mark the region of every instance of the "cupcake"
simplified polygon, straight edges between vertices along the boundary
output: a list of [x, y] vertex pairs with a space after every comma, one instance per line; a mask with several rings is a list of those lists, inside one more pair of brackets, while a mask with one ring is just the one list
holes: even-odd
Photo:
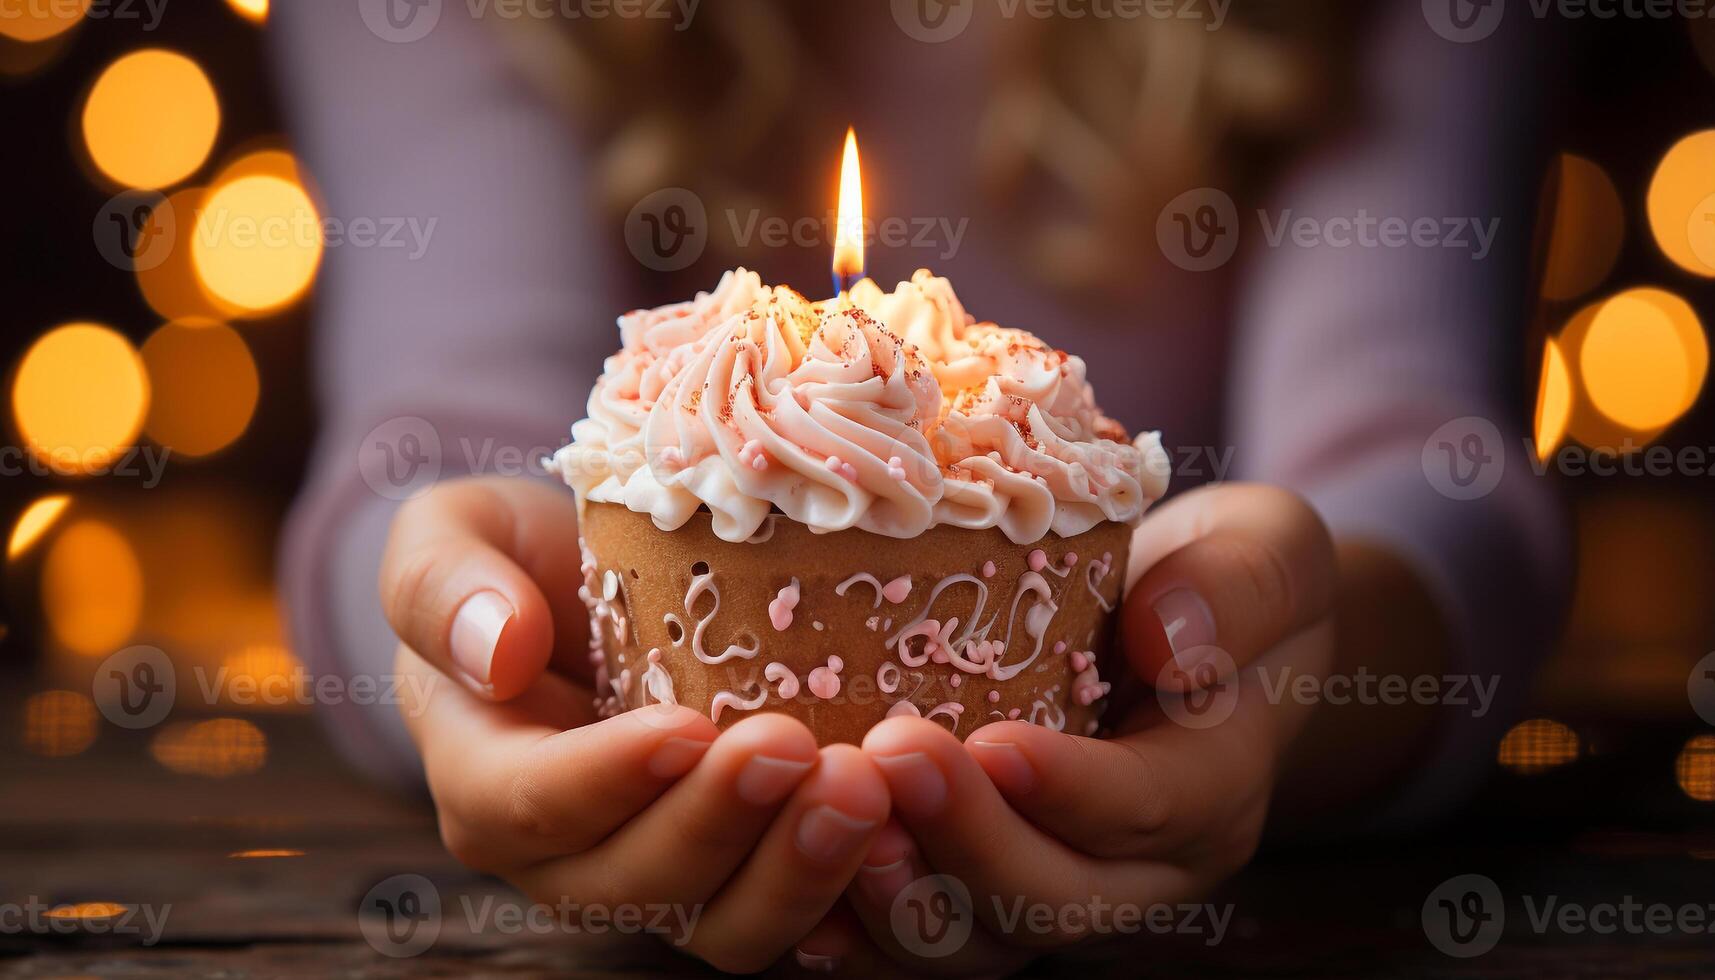
[[931, 718], [961, 736], [993, 720], [1018, 719], [1080, 734], [1095, 734], [1109, 685], [1107, 649], [1124, 584], [1130, 529], [1166, 489], [1168, 462], [1156, 432], [1132, 440], [1097, 408], [1082, 362], [1027, 333], [970, 318], [947, 281], [923, 270], [888, 294], [867, 278], [837, 299], [815, 302], [740, 268], [694, 300], [620, 317], [621, 351], [608, 359], [569, 442], [547, 464], [577, 495], [598, 709], [611, 714], [659, 702], [691, 706], [723, 727], [755, 711], [780, 711], [802, 719], [822, 742], [859, 742], [872, 724], [899, 713]]

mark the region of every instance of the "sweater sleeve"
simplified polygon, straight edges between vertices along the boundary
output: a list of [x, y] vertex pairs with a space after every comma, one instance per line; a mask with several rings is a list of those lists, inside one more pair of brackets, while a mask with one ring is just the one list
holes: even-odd
[[1241, 305], [1229, 416], [1243, 476], [1284, 485], [1308, 497], [1337, 537], [1361, 538], [1390, 547], [1413, 566], [1435, 596], [1457, 641], [1449, 671], [1495, 687], [1491, 704], [1446, 704], [1431, 755], [1380, 820], [1392, 828], [1430, 820], [1471, 790], [1492, 763], [1496, 742], [1522, 705], [1537, 657], [1554, 638], [1568, 591], [1566, 536], [1552, 485], [1533, 471], [1523, 406], [1528, 380], [1522, 369], [1535, 176], [1543, 171], [1533, 154], [1530, 25], [1472, 44], [1452, 43], [1433, 34], [1415, 2], [1393, 4], [1370, 50], [1365, 90], [1370, 102], [1362, 125], [1312, 158], [1282, 188], [1263, 220], [1279, 237], [1263, 244]]
[[[565, 421], [578, 416], [611, 337], [607, 273], [584, 212], [585, 163], [559, 111], [515, 73], [494, 25], [447, 13], [421, 38], [401, 43], [364, 23], [358, 5], [283, 4], [275, 11], [271, 33], [288, 116], [306, 173], [330, 221], [354, 228], [366, 221], [395, 235], [328, 243], [316, 298], [315, 378], [322, 424], [309, 475], [285, 531], [281, 576], [294, 646], [312, 672], [387, 679], [396, 646], [374, 596], [381, 548], [397, 503], [434, 479], [480, 472], [523, 473], [563, 441]], [[409, 783], [417, 765], [394, 706], [321, 705], [320, 709], [342, 751], [373, 774]]]

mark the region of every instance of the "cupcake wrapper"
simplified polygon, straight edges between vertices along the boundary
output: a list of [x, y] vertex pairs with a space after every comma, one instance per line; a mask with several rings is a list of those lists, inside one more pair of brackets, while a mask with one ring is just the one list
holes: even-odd
[[1032, 545], [1018, 546], [998, 530], [938, 526], [911, 540], [893, 539], [858, 530], [821, 534], [774, 514], [748, 543], [716, 538], [706, 511], [671, 532], [656, 529], [649, 516], [614, 504], [586, 503], [581, 507], [585, 601], [590, 611], [598, 710], [607, 715], [658, 703], [675, 703], [699, 710], [723, 728], [759, 711], [783, 712], [806, 722], [821, 744], [860, 742], [870, 727], [890, 715], [915, 714], [945, 725], [960, 739], [991, 721], [1018, 719], [1082, 735], [1095, 734], [1106, 695], [1107, 652], [1122, 589], [1131, 527], [1108, 521], [1069, 539], [1052, 535]]

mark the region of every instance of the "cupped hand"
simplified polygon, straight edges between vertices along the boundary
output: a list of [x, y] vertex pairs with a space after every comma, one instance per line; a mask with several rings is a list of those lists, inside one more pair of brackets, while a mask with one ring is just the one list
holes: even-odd
[[[848, 897], [873, 942], [902, 964], [930, 972], [958, 974], [1004, 972], [1046, 949], [1126, 928], [1115, 919], [1117, 905], [1147, 910], [1199, 900], [1252, 857], [1262, 831], [1282, 754], [1307, 720], [1308, 703], [1279, 695], [1281, 678], [1322, 675], [1331, 664], [1335, 563], [1329, 535], [1310, 507], [1288, 492], [1263, 486], [1225, 485], [1185, 494], [1146, 518], [1134, 538], [1120, 643], [1133, 673], [1153, 687], [1115, 719], [1114, 737], [1093, 740], [1019, 722], [997, 722], [969, 733], [962, 744], [943, 727], [919, 718], [890, 719], [870, 731], [862, 746], [888, 779], [896, 816], [872, 848]], [[972, 922], [967, 938], [958, 923], [936, 922], [937, 914]]]
[[397, 516], [380, 577], [384, 607], [402, 642], [396, 661], [400, 674], [419, 678], [423, 699], [402, 705], [407, 724], [421, 753], [444, 842], [461, 862], [509, 880], [536, 902], [638, 910], [671, 930], [663, 938], [725, 970], [761, 970], [789, 950], [835, 905], [880, 832], [890, 807], [887, 785], [869, 758], [853, 745], [821, 749], [802, 723], [782, 715], [757, 715], [719, 733], [709, 719], [685, 707], [654, 705], [600, 721], [594, 715], [584, 610], [577, 596], [579, 559], [575, 506], [564, 491], [519, 480], [473, 479], [448, 483], [407, 504]]

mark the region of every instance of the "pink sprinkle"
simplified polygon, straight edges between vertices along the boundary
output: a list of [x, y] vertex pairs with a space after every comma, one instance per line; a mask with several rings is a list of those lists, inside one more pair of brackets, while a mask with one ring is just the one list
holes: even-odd
[[807, 685], [813, 695], [824, 700], [832, 699], [840, 692], [841, 684], [838, 674], [843, 665], [838, 657], [829, 657], [828, 666], [815, 668], [808, 676]]
[[1070, 656], [1069, 661], [1073, 671], [1082, 672], [1090, 665], [1088, 659], [1083, 652], [1075, 651]]
[[990, 690], [987, 694], [987, 700], [991, 703], [998, 703], [1000, 696], [998, 690]]
[[751, 459], [750, 465], [754, 470], [761, 471], [765, 470], [769, 464], [765, 456], [759, 454]]
[[887, 583], [881, 590], [882, 596], [888, 601], [896, 604], [904, 601], [909, 595], [912, 589], [912, 581], [910, 575], [903, 575]]
[[1008, 712], [1008, 719], [1016, 720], [1022, 713], [1022, 709], [1015, 707]]
[[1063, 563], [1069, 567], [1075, 565], [1077, 561], [1077, 556], [1075, 552], [1068, 552], [1063, 557]]
[[888, 461], [887, 473], [890, 479], [902, 481], [906, 478], [906, 474], [901, 457], [895, 456], [891, 456]]
[[1044, 551], [1040, 549], [1035, 549], [1029, 553], [1027, 560], [1031, 570], [1039, 572], [1043, 570], [1048, 564], [1047, 557]]
[[826, 469], [850, 481], [856, 482], [857, 473], [854, 466], [841, 460], [838, 456], [829, 456], [825, 462]]
[[982, 573], [985, 578], [991, 578], [995, 575], [997, 570], [993, 561], [986, 561], [982, 567]]
[[775, 599], [769, 603], [768, 610], [771, 623], [776, 631], [784, 631], [789, 628], [793, 620], [793, 612], [800, 599], [800, 587], [797, 579], [793, 578], [790, 584], [779, 591]]
[[955, 675], [950, 678], [949, 683], [951, 687], [958, 688], [962, 682], [962, 677], [958, 675]]

